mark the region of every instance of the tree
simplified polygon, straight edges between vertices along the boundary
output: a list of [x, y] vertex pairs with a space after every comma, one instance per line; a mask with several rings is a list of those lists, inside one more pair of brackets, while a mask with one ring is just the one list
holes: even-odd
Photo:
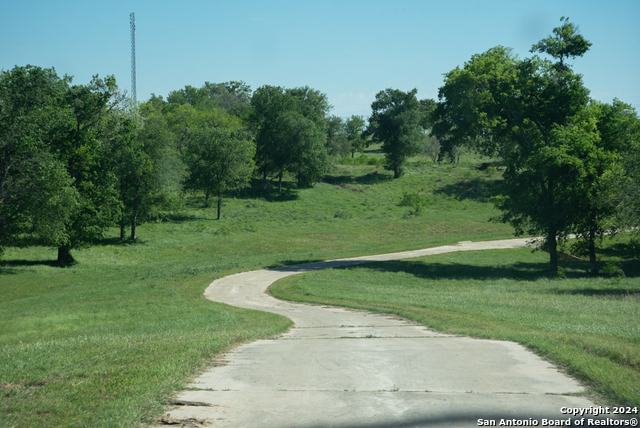
[[74, 261], [70, 250], [84, 246], [96, 239], [101, 238], [107, 227], [111, 226], [120, 214], [120, 204], [117, 197], [116, 178], [110, 167], [111, 148], [108, 142], [107, 116], [123, 101], [118, 95], [114, 76], [108, 76], [105, 80], [95, 76], [89, 85], [77, 85], [69, 87], [63, 96], [64, 118], [59, 121], [56, 133], [52, 140], [51, 150], [62, 163], [73, 180], [73, 186], [79, 195], [80, 204], [73, 212], [64, 226], [65, 231], [64, 239], [46, 237], [49, 244], [58, 248], [58, 260], [62, 265]]
[[345, 130], [345, 125], [344, 120], [340, 117], [333, 115], [327, 119], [327, 137], [326, 139], [327, 153], [332, 156], [343, 157], [350, 151], [350, 145]]
[[325, 172], [329, 163], [325, 145], [326, 137], [325, 130], [319, 127], [314, 121], [295, 111], [290, 111], [279, 115], [275, 128], [275, 136], [277, 149], [275, 159], [275, 165], [279, 170], [279, 193], [281, 193], [284, 170], [289, 170], [295, 173], [297, 181], [299, 187], [309, 186]]
[[299, 186], [307, 186], [319, 179], [329, 166], [328, 157], [326, 149], [327, 127], [326, 115], [330, 107], [326, 95], [307, 87], [288, 89], [270, 86], [263, 86], [255, 91], [252, 100], [251, 120], [257, 129], [256, 140], [257, 149], [256, 162], [266, 181], [269, 172], [276, 172], [279, 182], [279, 194], [282, 189], [282, 181], [285, 169], [295, 173]]
[[263, 180], [267, 180], [268, 174], [278, 169], [274, 161], [277, 154], [276, 134], [275, 127], [279, 115], [287, 111], [295, 110], [295, 99], [286, 93], [284, 88], [266, 85], [259, 88], [255, 91], [251, 101], [252, 109], [250, 119], [257, 130], [255, 141], [256, 141], [256, 155], [255, 160], [257, 168], [263, 174]]
[[[572, 44], [570, 40], [577, 40], [575, 28], [565, 20], [563, 26], [555, 30], [556, 35], [533, 46], [533, 50], [551, 53], [560, 63], [554, 63], [536, 58], [518, 60], [509, 49], [499, 46], [471, 58], [462, 69], [458, 68], [446, 74], [445, 85], [439, 89], [439, 101], [435, 114], [434, 133], [448, 149], [464, 144], [471, 145], [485, 154], [500, 156], [507, 165], [504, 175], [503, 195], [496, 199], [496, 205], [503, 213], [497, 218], [514, 226], [517, 235], [544, 233], [550, 253], [550, 265], [553, 272], [557, 272], [557, 237], [566, 235], [573, 227], [577, 210], [567, 192], [585, 173], [584, 157], [589, 151], [577, 134], [589, 133], [588, 128], [572, 129], [574, 117], [585, 109], [589, 101], [588, 90], [583, 86], [581, 77], [562, 61], [566, 58], [581, 56], [585, 51], [585, 43]], [[566, 46], [558, 52], [551, 46]]]
[[[131, 229], [131, 239], [136, 240], [136, 224], [150, 214], [155, 207], [165, 206], [170, 192], [162, 182], [163, 169], [167, 167], [164, 160], [168, 152], [174, 150], [173, 137], [162, 117], [154, 116], [144, 119], [135, 111], [118, 111], [113, 113], [109, 119], [109, 127], [113, 135], [111, 145], [112, 151], [113, 170], [117, 179], [118, 198], [121, 203], [120, 228], [120, 236], [123, 240], [125, 236], [125, 224], [129, 222]], [[177, 153], [173, 153], [171, 157], [177, 157]]]
[[[207, 82], [200, 88], [196, 88], [187, 84], [183, 90], [171, 91], [167, 97], [166, 105], [189, 105], [199, 110], [209, 110], [214, 107], [226, 110], [229, 114], [244, 118], [248, 112], [248, 108], [251, 100], [251, 90], [249, 85], [242, 81], [231, 81], [223, 83], [213, 83]], [[157, 97], [152, 96], [156, 98], [152, 101], [157, 104]]]
[[440, 155], [440, 151], [441, 147], [440, 143], [438, 139], [434, 134], [429, 133], [426, 135], [425, 142], [423, 148], [423, 153], [429, 157], [435, 163], [437, 162]]
[[619, 193], [614, 197], [618, 210], [618, 220], [624, 227], [633, 228], [636, 234], [639, 234], [640, 222], [640, 119], [634, 109], [627, 105], [616, 100], [613, 105], [613, 109], [617, 112], [616, 116], [618, 119], [612, 128], [612, 136], [619, 135], [624, 142], [622, 152], [621, 167], [621, 173], [610, 178], [618, 185]]
[[366, 134], [373, 136], [373, 141], [383, 143], [382, 149], [385, 153], [385, 168], [394, 171], [394, 178], [399, 178], [403, 172], [403, 166], [407, 158], [417, 154], [421, 151], [424, 138], [423, 129], [421, 124], [424, 120], [424, 112], [416, 96], [417, 89], [407, 92], [387, 88], [385, 91], [381, 91], [376, 95], [376, 99], [372, 104], [372, 112]]
[[602, 240], [605, 234], [615, 232], [618, 228], [619, 212], [624, 211], [619, 201], [632, 189], [624, 189], [621, 183], [628, 182], [626, 178], [631, 174], [625, 174], [624, 162], [625, 156], [639, 134], [638, 122], [634, 110], [629, 106], [617, 100], [611, 105], [592, 101], [584, 111], [574, 117], [571, 124], [562, 131], [568, 138], [574, 138], [573, 146], [583, 146], [582, 163], [585, 172], [572, 186], [567, 197], [573, 198], [576, 209], [573, 228], [578, 239], [577, 243], [573, 247], [575, 251], [589, 253], [591, 274], [597, 273], [596, 256], [595, 249]]
[[63, 163], [51, 153], [51, 139], [55, 134], [58, 121], [62, 119], [60, 101], [67, 88], [69, 80], [59, 78], [54, 69], [26, 66], [0, 72], [0, 254], [4, 245], [15, 244], [19, 235], [30, 234], [60, 241], [67, 239], [64, 225], [78, 205], [78, 194]]
[[363, 136], [366, 127], [364, 117], [355, 115], [353, 115], [345, 122], [345, 131], [350, 148], [351, 153], [353, 158], [356, 151], [362, 152], [367, 145], [366, 139]]
[[221, 218], [221, 210], [222, 192], [239, 189], [247, 186], [250, 177], [253, 170], [253, 157], [255, 153], [255, 146], [247, 137], [246, 131], [240, 128], [219, 128], [204, 125], [191, 130], [188, 135], [184, 155], [185, 163], [188, 169], [188, 175], [185, 181], [185, 189], [204, 191], [207, 202], [211, 193], [217, 195], [217, 219]]

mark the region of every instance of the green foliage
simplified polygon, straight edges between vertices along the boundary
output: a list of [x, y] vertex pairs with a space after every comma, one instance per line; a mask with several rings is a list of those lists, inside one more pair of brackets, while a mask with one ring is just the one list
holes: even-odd
[[350, 146], [351, 155], [354, 157], [356, 151], [361, 152], [368, 146], [367, 141], [363, 135], [365, 128], [365, 121], [363, 116], [352, 115], [345, 123], [345, 133]]
[[362, 155], [357, 157], [347, 157], [339, 159], [338, 162], [343, 165], [361, 165], [382, 166], [385, 161], [381, 158], [371, 157], [366, 155]]
[[618, 284], [621, 279], [626, 277], [626, 276], [619, 262], [607, 262], [605, 266], [602, 270], [603, 274], [613, 277], [617, 280], [616, 284]]
[[78, 194], [64, 164], [51, 152], [51, 136], [56, 134], [57, 121], [62, 120], [61, 110], [58, 106], [64, 93], [68, 88], [68, 80], [59, 78], [53, 69], [44, 69], [28, 65], [1, 72], [0, 77], [0, 254], [5, 245], [11, 245], [19, 235], [27, 233], [51, 237], [58, 242], [68, 239], [64, 226], [78, 204]]
[[[518, 234], [544, 234], [550, 245], [550, 264], [553, 271], [557, 270], [556, 236], [561, 236], [575, 230], [584, 231], [579, 216], [588, 210], [581, 209], [577, 199], [589, 199], [583, 190], [599, 176], [591, 172], [596, 167], [591, 160], [600, 139], [594, 121], [584, 115], [589, 101], [588, 90], [583, 86], [581, 77], [561, 62], [567, 57], [580, 56], [588, 50], [589, 43], [574, 36], [574, 26], [563, 19], [564, 26], [553, 31], [556, 37], [541, 41], [534, 49], [552, 54], [560, 63], [556, 64], [536, 58], [518, 60], [509, 49], [499, 46], [471, 58], [462, 69], [458, 68], [446, 74], [445, 84], [439, 91], [439, 103], [434, 115], [434, 132], [443, 144], [445, 152], [451, 153], [454, 148], [463, 144], [476, 148], [485, 154], [498, 154], [507, 166], [504, 175], [503, 196], [494, 199], [502, 214], [498, 219], [511, 224]], [[607, 154], [602, 151], [600, 165], [605, 165]], [[567, 45], [569, 35], [578, 45]]]
[[417, 193], [413, 193], [405, 192], [399, 202], [398, 206], [404, 206], [411, 207], [413, 211], [410, 211], [410, 214], [415, 215], [419, 215], [423, 211], [429, 206], [430, 202], [429, 198], [425, 195]]
[[540, 41], [532, 47], [531, 52], [537, 52], [546, 53], [558, 60], [557, 66], [560, 70], [565, 69], [564, 60], [582, 56], [588, 51], [592, 44], [581, 35], [577, 33], [578, 27], [569, 22], [569, 18], [562, 17], [561, 21], [564, 25], [553, 29], [554, 35]]
[[326, 115], [330, 107], [326, 95], [307, 87], [288, 89], [270, 86], [264, 86], [257, 89], [252, 99], [252, 111], [250, 119], [257, 130], [256, 141], [256, 165], [266, 181], [269, 172], [275, 172], [279, 180], [279, 194], [282, 190], [282, 180], [286, 169], [296, 175], [299, 186], [307, 186], [316, 181], [328, 170], [327, 137], [327, 124]]
[[201, 111], [211, 110], [215, 108], [223, 109], [230, 114], [244, 119], [248, 113], [251, 96], [251, 87], [242, 81], [231, 81], [223, 83], [213, 83], [207, 82], [200, 88], [196, 88], [188, 85], [183, 89], [169, 92], [165, 103], [163, 99], [152, 94], [152, 98], [151, 103], [158, 107], [162, 108], [172, 105], [189, 105]]
[[65, 120], [58, 123], [58, 132], [52, 143], [52, 150], [65, 166], [80, 197], [80, 203], [65, 224], [67, 239], [61, 240], [44, 237], [50, 245], [58, 247], [58, 261], [63, 264], [73, 261], [70, 250], [87, 245], [93, 241], [102, 237], [106, 228], [112, 225], [120, 215], [120, 204], [117, 194], [117, 180], [108, 161], [111, 155], [109, 120], [110, 112], [118, 108], [122, 100], [119, 96], [114, 76], [108, 76], [104, 80], [95, 75], [90, 84], [71, 86], [64, 94], [63, 100], [66, 106], [64, 113]]
[[29, 66], [2, 73], [0, 87], [0, 167], [2, 171], [0, 182], [0, 243], [21, 233], [30, 233], [38, 236], [48, 244], [59, 248], [59, 261], [64, 264], [72, 260], [70, 249], [81, 247], [102, 236], [103, 231], [118, 217], [119, 207], [115, 187], [115, 178], [108, 166], [111, 142], [108, 121], [110, 111], [116, 109], [121, 100], [118, 96], [114, 78], [110, 75], [105, 79], [94, 77], [90, 84], [70, 86], [71, 78], [59, 79], [54, 71]]
[[427, 134], [426, 138], [424, 139], [423, 152], [428, 157], [435, 163], [437, 162], [440, 157], [441, 149], [441, 145], [439, 139], [435, 135], [431, 134]]
[[330, 156], [344, 156], [350, 152], [350, 143], [345, 132], [345, 125], [342, 118], [334, 115], [333, 115], [327, 119], [327, 141], [326, 139], [327, 153]]
[[247, 186], [253, 169], [253, 157], [255, 153], [255, 146], [247, 137], [246, 130], [239, 128], [212, 128], [205, 125], [191, 130], [187, 136], [187, 142], [184, 153], [184, 159], [188, 172], [184, 185], [186, 189], [204, 191], [208, 201], [210, 193], [218, 196], [218, 208], [217, 215], [219, 220], [220, 218], [222, 192], [241, 189]]
[[120, 221], [121, 239], [124, 239], [124, 228], [127, 221], [131, 223], [131, 239], [136, 239], [136, 228], [137, 222], [146, 220], [159, 209], [170, 207], [179, 177], [172, 175], [176, 172], [172, 164], [177, 155], [172, 135], [162, 117], [156, 115], [143, 119], [135, 112], [120, 111], [113, 114], [111, 118], [113, 160], [113, 167], [118, 183], [117, 187], [122, 208]]
[[425, 137], [421, 125], [424, 121], [425, 113], [416, 97], [417, 89], [405, 93], [399, 90], [388, 89], [381, 91], [376, 95], [376, 99], [372, 104], [372, 114], [369, 120], [369, 125], [365, 134], [373, 137], [373, 141], [383, 143], [382, 148], [385, 154], [385, 168], [394, 172], [394, 178], [399, 178], [403, 172], [403, 167], [407, 158], [420, 152]]

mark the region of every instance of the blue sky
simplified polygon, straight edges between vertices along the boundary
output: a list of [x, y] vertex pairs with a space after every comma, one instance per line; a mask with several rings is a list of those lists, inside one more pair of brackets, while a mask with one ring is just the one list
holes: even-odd
[[387, 88], [406, 90], [417, 88], [419, 98], [436, 98], [438, 88], [443, 82], [442, 74], [464, 64], [471, 56], [497, 45], [509, 46], [522, 57], [530, 56], [529, 50], [534, 43], [549, 35], [562, 16], [569, 16], [593, 46], [585, 56], [573, 61], [574, 69], [582, 74], [593, 98], [606, 102], [617, 98], [638, 108], [640, 101], [640, 0], [525, 1], [515, 0], [452, 1], [410, 0], [382, 1], [373, 0], [223, 1], [60, 1], [4, 0], [0, 18], [0, 70], [28, 64], [55, 68], [59, 75], [72, 74], [75, 83], [87, 83], [93, 75], [114, 74], [121, 89], [130, 91], [130, 46], [129, 13], [136, 12], [137, 97], [140, 102], [148, 99], [151, 93], [163, 95], [188, 85], [199, 87], [205, 83], [244, 80], [254, 90], [265, 84], [294, 87], [307, 85], [328, 95], [334, 114], [345, 117], [355, 114], [367, 116], [376, 93]]

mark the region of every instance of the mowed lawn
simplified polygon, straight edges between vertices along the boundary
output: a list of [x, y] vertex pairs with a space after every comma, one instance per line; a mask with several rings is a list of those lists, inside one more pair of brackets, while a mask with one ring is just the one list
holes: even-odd
[[599, 402], [616, 406], [640, 406], [640, 261], [629, 256], [628, 236], [605, 242], [607, 247], [599, 252], [600, 259], [617, 262], [622, 269], [611, 275], [592, 277], [587, 276], [588, 262], [565, 262], [563, 279], [548, 277], [548, 254], [525, 249], [475, 251], [435, 255], [407, 260], [379, 262], [314, 272], [285, 278], [270, 286], [271, 293], [278, 298], [312, 303], [344, 306], [400, 315], [440, 331], [482, 338], [516, 341], [549, 359], [583, 382], [588, 387], [587, 394]]
[[[325, 182], [298, 191], [289, 181], [282, 195], [262, 190], [229, 195], [224, 200], [221, 221], [215, 220], [215, 208], [203, 208], [203, 196], [188, 196], [183, 210], [166, 214], [157, 221], [138, 226], [139, 242], [119, 241], [117, 229], [110, 230], [105, 239], [89, 247], [73, 252], [78, 264], [63, 268], [55, 266], [56, 250], [35, 245], [9, 248], [0, 258], [0, 427], [132, 427], [154, 422], [162, 413], [168, 398], [181, 389], [203, 368], [216, 364], [216, 359], [235, 345], [284, 332], [292, 325], [288, 319], [271, 314], [240, 309], [208, 301], [201, 295], [212, 280], [229, 274], [285, 264], [430, 247], [465, 240], [501, 239], [513, 236], [510, 227], [488, 221], [497, 213], [487, 201], [495, 192], [500, 176], [474, 170], [475, 159], [456, 165], [436, 165], [423, 159], [416, 159], [408, 166], [406, 176], [397, 180], [376, 165], [335, 165]], [[430, 202], [417, 216], [411, 207], [398, 205], [405, 193], [418, 194]]]

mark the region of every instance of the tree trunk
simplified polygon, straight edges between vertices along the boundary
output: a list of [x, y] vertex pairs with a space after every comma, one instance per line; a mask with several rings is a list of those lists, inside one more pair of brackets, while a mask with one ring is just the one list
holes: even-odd
[[122, 242], [125, 238], [125, 223], [124, 216], [123, 216], [120, 221], [120, 238]]
[[217, 196], [218, 196], [217, 211], [217, 220], [220, 220], [221, 216], [221, 193], [219, 190]]
[[137, 239], [136, 232], [136, 226], [137, 214], [135, 211], [132, 213], [131, 224], [131, 238], [132, 240], [136, 240]]
[[205, 201], [209, 201], [210, 193], [209, 189], [208, 191], [207, 189], [205, 192]]
[[352, 158], [354, 158], [354, 153], [356, 152], [352, 150]]
[[590, 269], [590, 273], [593, 275], [597, 274], [598, 270], [597, 271], [597, 266], [595, 248], [595, 232], [592, 230], [590, 230], [589, 235], [589, 247]]
[[552, 274], [557, 275], [558, 271], [558, 256], [556, 234], [554, 229], [553, 231], [549, 231], [547, 238], [547, 242], [550, 256], [550, 268]]
[[70, 252], [70, 247], [68, 246], [58, 247], [58, 263], [62, 265], [68, 264], [74, 262], [74, 260]]
[[283, 168], [281, 168], [279, 176], [279, 186], [278, 193], [280, 196], [282, 189], [282, 184], [283, 172]]

